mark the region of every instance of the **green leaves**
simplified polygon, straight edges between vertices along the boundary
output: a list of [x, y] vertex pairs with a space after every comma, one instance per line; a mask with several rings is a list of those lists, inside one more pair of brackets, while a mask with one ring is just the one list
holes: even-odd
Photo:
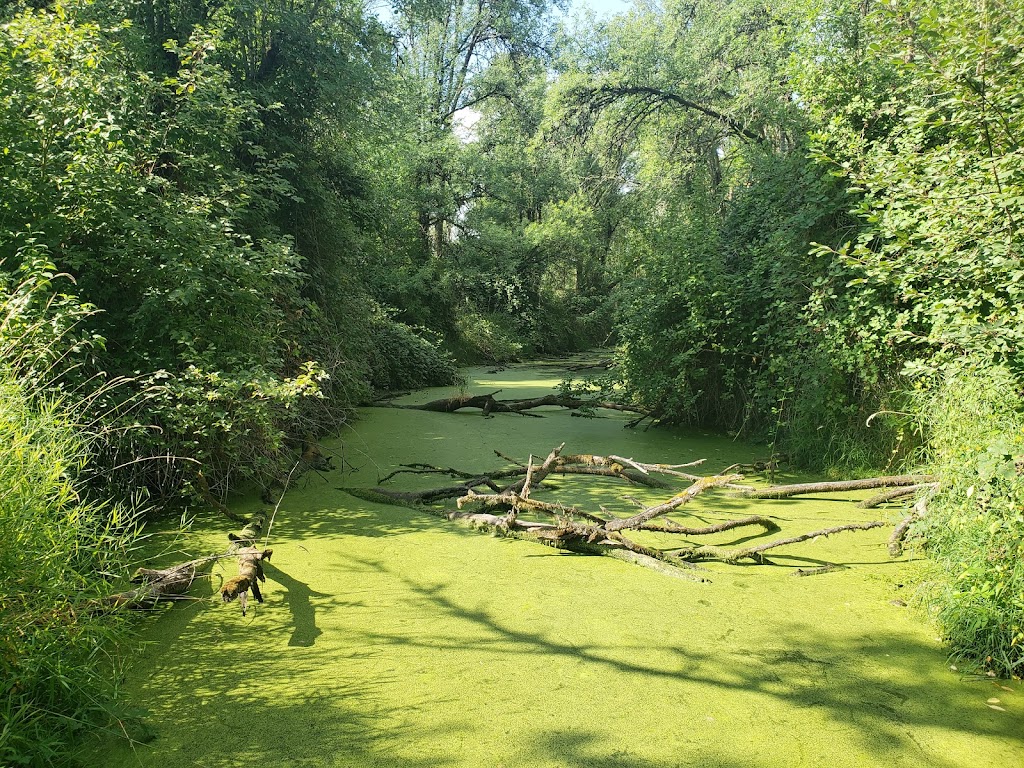
[[1024, 159], [1020, 145], [1023, 91], [1019, 76], [1020, 50], [1009, 42], [1023, 34], [1019, 2], [990, 6], [984, 13], [951, 3], [914, 3], [876, 9], [860, 26], [875, 58], [856, 62], [856, 80], [866, 84], [875, 121], [869, 132], [814, 75], [803, 78], [804, 94], [824, 127], [815, 135], [818, 157], [828, 162], [860, 192], [855, 211], [865, 223], [860, 236], [839, 256], [851, 287], [871, 286], [884, 301], [866, 302], [846, 292], [851, 324], [861, 326], [882, 311], [889, 315], [881, 343], [893, 345], [914, 372], [941, 367], [963, 354], [979, 354], [1022, 370], [1024, 327], [1018, 308], [1022, 299], [1018, 265], [1022, 242], [1019, 223], [1024, 215]]

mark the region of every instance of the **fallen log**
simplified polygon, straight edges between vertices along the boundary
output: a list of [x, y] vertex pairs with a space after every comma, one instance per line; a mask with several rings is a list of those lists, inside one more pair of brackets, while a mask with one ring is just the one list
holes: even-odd
[[932, 475], [901, 475], [879, 477], [856, 480], [811, 483], [776, 486], [764, 489], [752, 489], [743, 491], [743, 495], [748, 498], [771, 499], [778, 499], [814, 493], [827, 493], [900, 486], [908, 486], [936, 482], [938, 478]]
[[860, 502], [855, 506], [866, 509], [875, 508], [882, 504], [912, 495], [923, 489], [936, 487], [938, 483], [925, 483], [900, 487], [890, 488], [878, 494]]
[[265, 514], [258, 513], [251, 517], [239, 535], [227, 534], [231, 543], [225, 553], [210, 555], [162, 569], [138, 568], [131, 578], [131, 582], [140, 585], [136, 588], [102, 598], [97, 603], [96, 607], [102, 610], [124, 609], [151, 609], [161, 602], [184, 599], [195, 580], [201, 576], [209, 576], [203, 572], [205, 567], [219, 560], [239, 556], [240, 551], [253, 546], [265, 522]]
[[[757, 490], [735, 483], [742, 475], [693, 476], [681, 470], [701, 462], [682, 464], [652, 464], [616, 455], [562, 454], [564, 443], [551, 451], [539, 466], [531, 456], [526, 463], [494, 451], [515, 466], [482, 475], [424, 464], [406, 465], [410, 471], [444, 473], [463, 480], [461, 484], [420, 491], [399, 491], [379, 487], [372, 489], [342, 489], [361, 498], [422, 509], [450, 520], [494, 531], [500, 535], [530, 540], [570, 552], [605, 555], [675, 575], [679, 568], [691, 568], [696, 561], [711, 560], [734, 563], [747, 558], [766, 563], [765, 551], [845, 531], [868, 530], [885, 524], [877, 521], [842, 525], [742, 548], [727, 548], [713, 545], [661, 548], [626, 537], [630, 531], [688, 536], [711, 535], [747, 526], [761, 527], [763, 534], [780, 530], [778, 523], [767, 516], [755, 515], [704, 526], [686, 526], [666, 517], [707, 490], [715, 488], [738, 488], [753, 498], [779, 498], [804, 493], [876, 487], [883, 484], [920, 483], [921, 476], [902, 476], [835, 483], [817, 483]], [[629, 516], [614, 517], [600, 507], [601, 514], [572, 505], [532, 497], [553, 474], [573, 474], [613, 476], [635, 482], [659, 474], [672, 478], [693, 479], [691, 485], [660, 504], [645, 506], [635, 501], [641, 510]], [[430, 504], [455, 498], [457, 510], [449, 511]], [[523, 513], [550, 518], [552, 523], [521, 519]], [[497, 479], [522, 478], [496, 491]], [[492, 492], [480, 492], [484, 485]]]
[[557, 394], [551, 394], [536, 398], [499, 400], [493, 397], [502, 390], [489, 393], [473, 395], [467, 394], [435, 400], [422, 404], [401, 404], [389, 403], [380, 405], [387, 407], [445, 413], [452, 413], [468, 408], [481, 410], [484, 417], [489, 417], [496, 413], [513, 413], [540, 418], [540, 414], [528, 413], [534, 409], [544, 407], [559, 407], [574, 411], [589, 409], [602, 409], [637, 414], [644, 419], [651, 415], [644, 409], [611, 401], [574, 397]]
[[136, 588], [102, 598], [96, 606], [109, 610], [124, 608], [140, 610], [153, 608], [159, 601], [179, 599], [183, 597], [203, 568], [221, 556], [213, 555], [162, 569], [138, 568], [130, 579], [131, 583], [141, 585]]

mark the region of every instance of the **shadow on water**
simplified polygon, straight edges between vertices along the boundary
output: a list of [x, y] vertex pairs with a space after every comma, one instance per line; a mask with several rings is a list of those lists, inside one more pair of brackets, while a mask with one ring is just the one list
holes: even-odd
[[288, 646], [312, 647], [317, 637], [323, 633], [316, 625], [315, 609], [310, 598], [330, 598], [328, 594], [313, 591], [308, 585], [295, 579], [269, 562], [265, 562], [264, 569], [266, 576], [284, 587], [288, 591], [283, 598], [291, 613], [294, 627]]
[[[133, 748], [108, 739], [85, 750], [81, 764], [93, 768], [266, 766], [428, 768], [563, 768], [810, 768], [1011, 766], [1023, 762], [1018, 696], [985, 684], [965, 685], [952, 678], [939, 647], [886, 600], [894, 595], [876, 574], [903, 567], [887, 560], [883, 533], [843, 536], [771, 554], [778, 567], [709, 565], [710, 585], [670, 579], [606, 558], [567, 555], [539, 545], [489, 537], [412, 510], [367, 502], [337, 490], [339, 485], [368, 487], [403, 462], [422, 461], [474, 471], [502, 466], [493, 448], [521, 458], [543, 455], [564, 439], [568, 449], [670, 462], [709, 456], [709, 469], [752, 457], [757, 449], [722, 439], [623, 431], [615, 419], [585, 420], [554, 413], [543, 419], [485, 419], [373, 408], [351, 439], [365, 455], [360, 471], [310, 478], [288, 493], [274, 522], [265, 602], [243, 619], [236, 604], [222, 606], [211, 588], [206, 599], [168, 610], [146, 630], [151, 644], [125, 684], [132, 704], [146, 709], [155, 740]], [[670, 491], [558, 477], [542, 496], [622, 515], [665, 498]], [[817, 530], [838, 521], [871, 519], [846, 500], [764, 502], [755, 512], [773, 517], [787, 534]], [[748, 500], [718, 492], [702, 497], [673, 518], [685, 525], [706, 524], [754, 513]], [[737, 546], [778, 536], [744, 529], [693, 542]], [[788, 577], [791, 568], [828, 562], [863, 565], [808, 579]], [[227, 545], [223, 518], [201, 529], [202, 547]], [[446, 484], [447, 479], [403, 477], [401, 489]], [[1010, 699], [1005, 713], [985, 707], [991, 696]]]
[[[697, 650], [692, 642], [676, 645], [643, 644], [632, 645], [568, 642], [522, 628], [498, 614], [463, 604], [442, 584], [426, 584], [398, 576], [432, 611], [473, 627], [473, 646], [495, 656], [510, 670], [526, 657], [567, 658], [596, 668], [602, 676], [624, 675], [642, 686], [644, 680], [673, 682], [720, 701], [739, 695], [761, 701], [755, 708], [768, 714], [773, 700], [797, 711], [814, 712], [816, 717], [853, 735], [871, 765], [890, 765], [894, 755], [922, 753], [924, 741], [941, 731], [953, 737], [993, 736], [1024, 750], [1024, 733], [1016, 716], [999, 716], [981, 706], [965, 710], [963, 690], [950, 685], [944, 668], [934, 665], [934, 647], [888, 631], [857, 638], [838, 637], [811, 623], [777, 627], [771, 647], [757, 644], [715, 649], [713, 643], [700, 643], [709, 650]], [[619, 752], [607, 753], [607, 733], [576, 728], [537, 734], [532, 751], [561, 765], [642, 767], [657, 768], [664, 765], [759, 766], [757, 758], [732, 744], [727, 757], [702, 744], [683, 762], [657, 762], [636, 755], [624, 746]], [[456, 652], [460, 647], [441, 638], [379, 633], [367, 629], [361, 639], [370, 646], [417, 646], [430, 653]], [[963, 762], [929, 752], [924, 763], [939, 768], [962, 768]], [[363, 566], [387, 571], [386, 563], [362, 562]], [[978, 683], [980, 690], [996, 690], [994, 681]], [[822, 759], [831, 747], [826, 741]]]

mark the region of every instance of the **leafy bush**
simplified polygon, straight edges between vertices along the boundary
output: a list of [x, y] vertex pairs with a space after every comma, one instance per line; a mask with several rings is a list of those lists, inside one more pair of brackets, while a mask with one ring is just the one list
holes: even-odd
[[500, 363], [515, 361], [521, 359], [525, 345], [513, 319], [499, 313], [484, 315], [468, 307], [459, 313], [456, 320], [457, 330], [457, 342], [460, 352], [459, 357], [470, 362], [481, 361]]
[[377, 391], [392, 391], [429, 386], [441, 386], [460, 382], [460, 376], [453, 359], [434, 342], [424, 337], [425, 329], [417, 329], [380, 316], [371, 326], [372, 346], [369, 351], [369, 375], [371, 384]]
[[941, 487], [928, 504], [926, 517], [916, 526], [932, 565], [926, 585], [926, 598], [940, 624], [954, 656], [1006, 675], [1024, 675], [1024, 407], [1021, 400], [1021, 383], [1005, 368], [989, 368], [976, 362], [961, 364], [918, 393], [927, 436], [930, 466], [944, 478]]

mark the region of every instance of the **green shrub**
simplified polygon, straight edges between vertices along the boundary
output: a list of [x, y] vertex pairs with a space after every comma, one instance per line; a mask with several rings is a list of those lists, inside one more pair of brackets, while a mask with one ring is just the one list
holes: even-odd
[[1003, 674], [1024, 675], [1024, 411], [1020, 395], [1021, 383], [1005, 368], [962, 363], [919, 394], [929, 447], [931, 468], [943, 477], [941, 488], [929, 502], [926, 517], [916, 526], [930, 557], [930, 573], [925, 585], [925, 597], [941, 626], [953, 656]]
[[468, 362], [483, 361], [497, 363], [509, 362], [519, 360], [524, 350], [523, 338], [517, 331], [515, 322], [510, 316], [499, 313], [482, 314], [469, 306], [465, 306], [459, 311], [456, 318], [456, 338], [454, 342], [459, 358]]
[[457, 383], [461, 380], [454, 360], [434, 342], [419, 334], [428, 333], [423, 329], [419, 329], [382, 317], [370, 325], [372, 345], [369, 350], [370, 382], [376, 391], [392, 391], [430, 386], [439, 386]]

